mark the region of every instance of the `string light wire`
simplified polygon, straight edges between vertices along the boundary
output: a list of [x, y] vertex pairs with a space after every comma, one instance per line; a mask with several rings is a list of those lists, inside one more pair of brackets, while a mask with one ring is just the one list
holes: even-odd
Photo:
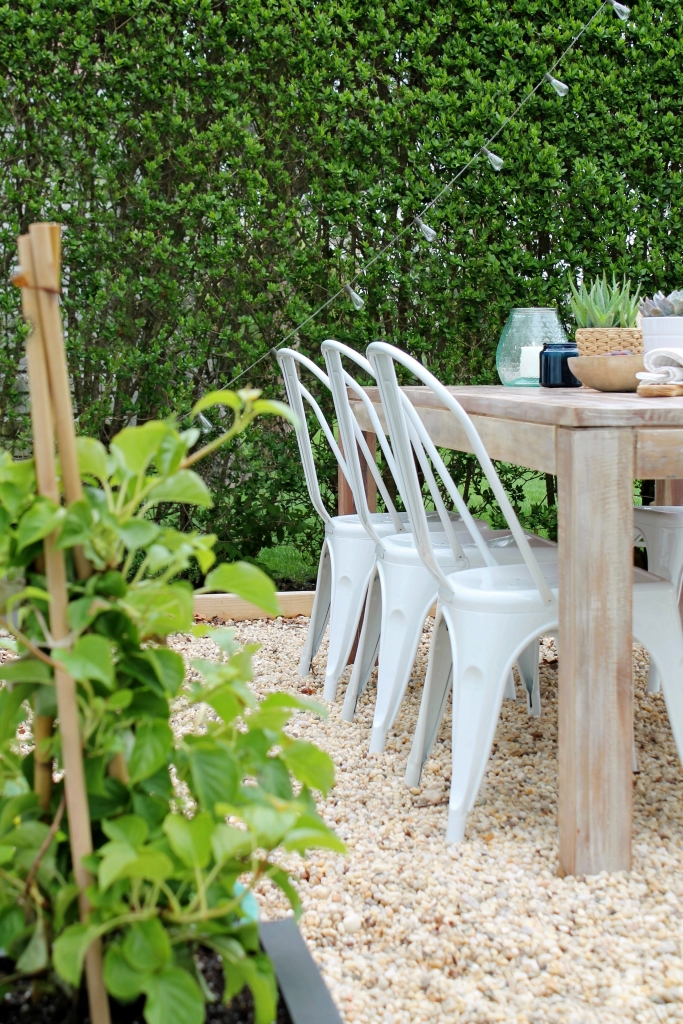
[[354, 284], [406, 234], [411, 231], [427, 212], [433, 208], [479, 158], [498, 137], [523, 108], [535, 95], [563, 60], [603, 11], [611, 5], [620, 18], [624, 19], [616, 7], [629, 10], [613, 0], [603, 0], [600, 6], [589, 20], [572, 39], [566, 48], [550, 68], [498, 128], [475, 153], [465, 165], [448, 181], [431, 201], [421, 209], [419, 215], [412, 219], [399, 231], [388, 242], [330, 297], [299, 324], [288, 332], [285, 337], [232, 379], [225, 387], [229, 388], [238, 380], [268, 358], [342, 295], [348, 295]]

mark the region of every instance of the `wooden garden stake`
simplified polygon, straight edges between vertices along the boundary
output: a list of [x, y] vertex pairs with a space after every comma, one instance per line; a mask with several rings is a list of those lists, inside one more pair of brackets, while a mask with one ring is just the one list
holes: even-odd
[[[37, 485], [39, 493], [57, 502], [59, 498], [55, 463], [52, 398], [46, 358], [39, 298], [41, 293], [36, 283], [30, 236], [22, 236], [18, 240], [21, 271], [13, 280], [22, 289], [22, 307], [24, 316], [33, 329], [27, 344], [27, 359]], [[91, 879], [82, 862], [84, 857], [92, 853], [92, 841], [79, 726], [75, 681], [65, 670], [55, 669], [55, 683], [65, 780], [65, 791], [74, 875], [80, 891], [79, 904], [81, 920], [86, 919], [89, 908], [85, 893]], [[67, 612], [68, 602], [66, 569], [64, 553], [55, 547], [55, 535], [50, 535], [44, 542], [45, 568], [50, 601], [50, 631], [54, 640], [59, 641], [68, 635]], [[92, 1024], [110, 1024], [109, 1003], [103, 981], [101, 947], [99, 941], [92, 944], [86, 955], [85, 969]], [[48, 338], [53, 325], [47, 320]]]
[[[60, 268], [61, 264], [61, 224], [41, 222], [29, 225], [29, 234], [38, 309], [42, 330], [42, 335], [55, 420], [63, 486], [66, 500], [69, 504], [84, 498], [78, 463], [69, 378], [63, 335], [59, 296], [61, 292]], [[87, 579], [91, 573], [91, 568], [80, 547], [76, 547], [73, 552], [78, 579]]]

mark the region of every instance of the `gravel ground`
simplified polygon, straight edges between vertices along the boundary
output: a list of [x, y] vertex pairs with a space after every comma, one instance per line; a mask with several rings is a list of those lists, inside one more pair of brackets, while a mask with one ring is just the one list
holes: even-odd
[[[634, 867], [631, 873], [560, 879], [557, 875], [556, 771], [557, 763], [557, 669], [552, 642], [544, 643], [541, 673], [542, 718], [528, 719], [523, 701], [505, 701], [484, 786], [470, 819], [465, 843], [450, 848], [444, 843], [450, 769], [450, 722], [446, 720], [419, 789], [408, 790], [402, 781], [426, 666], [428, 635], [425, 631], [410, 689], [383, 755], [368, 755], [374, 688], [368, 687], [352, 724], [340, 721], [345, 675], [327, 721], [297, 714], [291, 731], [324, 746], [337, 764], [337, 784], [320, 811], [348, 845], [347, 857], [324, 853], [291, 863], [303, 875], [299, 887], [304, 907], [301, 928], [346, 1023], [383, 1024], [523, 1022], [581, 1024], [683, 1020], [683, 854], [682, 775], [662, 697], [645, 692], [647, 655], [635, 647], [637, 772], [635, 776]], [[238, 638], [263, 644], [255, 659], [255, 691], [261, 695], [283, 689], [322, 697], [325, 650], [320, 650], [311, 676], [300, 680], [296, 671], [308, 619], [238, 622]], [[217, 654], [211, 642], [177, 636], [172, 645], [187, 656]], [[264, 917], [282, 916], [286, 908], [275, 889], [260, 892]], [[180, 703], [175, 719], [178, 730], [193, 728], [193, 711]]]

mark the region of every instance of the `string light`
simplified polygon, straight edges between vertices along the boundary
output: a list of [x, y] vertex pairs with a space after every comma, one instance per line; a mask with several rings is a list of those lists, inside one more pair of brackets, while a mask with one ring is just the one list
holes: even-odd
[[364, 307], [365, 303], [361, 296], [356, 292], [353, 289], [350, 284], [344, 284], [343, 289], [350, 299], [355, 309], [359, 311]]
[[416, 216], [414, 220], [425, 239], [429, 242], [433, 242], [437, 236], [437, 232], [422, 220], [421, 216]]
[[[616, 0], [601, 0], [600, 6], [576, 34], [548, 71], [503, 121], [494, 133], [486, 141], [491, 144], [547, 81], [560, 96], [565, 96], [570, 88], [553, 77], [552, 73], [573, 49], [581, 38], [609, 4], [621, 20], [626, 21], [631, 13], [630, 9]], [[234, 377], [226, 386], [230, 387], [300, 332], [305, 327], [345, 292], [357, 310], [363, 309], [364, 301], [353, 289], [350, 283], [342, 286], [302, 321], [290, 330], [274, 348], [266, 352]], [[370, 258], [352, 279], [352, 283], [384, 256], [415, 224], [430, 243], [436, 238], [436, 232], [417, 215], [413, 220], [404, 225], [391, 239]], [[503, 159], [492, 152], [484, 145], [470, 159], [440, 190], [434, 198], [423, 209], [423, 213], [430, 211], [475, 163], [479, 154], [485, 155], [494, 170], [500, 171], [504, 164]]]
[[504, 164], [503, 159], [491, 151], [484, 145], [481, 150], [481, 151], [487, 158], [492, 168], [497, 172], [501, 170]]
[[564, 97], [569, 93], [569, 88], [566, 84], [555, 78], [550, 73], [546, 73], [545, 79], [552, 87], [559, 97]]
[[615, 0], [608, 0], [617, 16], [623, 21], [627, 21], [631, 12], [630, 8], [627, 7]]

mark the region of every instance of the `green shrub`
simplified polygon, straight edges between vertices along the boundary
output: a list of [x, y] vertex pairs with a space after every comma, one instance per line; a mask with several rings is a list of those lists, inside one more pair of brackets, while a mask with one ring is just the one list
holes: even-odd
[[[36, 494], [33, 462], [0, 454], [0, 623], [15, 639], [8, 644], [19, 656], [0, 665], [0, 903], [0, 946], [22, 980], [55, 972], [68, 986], [79, 986], [85, 950], [96, 937], [103, 941], [105, 987], [123, 1003], [144, 995], [147, 1024], [201, 1024], [207, 991], [192, 955], [202, 946], [214, 950], [223, 961], [226, 1003], [247, 984], [254, 995], [257, 1024], [272, 1024], [277, 994], [271, 965], [259, 948], [253, 888], [265, 878], [279, 885], [297, 912], [299, 903], [289, 872], [278, 864], [277, 850], [345, 849], [316, 812], [313, 791], [327, 794], [335, 779], [332, 759], [313, 744], [288, 736], [286, 726], [294, 711], [324, 713], [317, 704], [278, 692], [257, 702], [248, 686], [255, 645], [237, 646], [232, 630], [193, 625], [193, 593], [189, 582], [177, 578], [194, 561], [206, 576], [203, 591], [229, 590], [277, 615], [274, 583], [258, 568], [246, 562], [216, 565], [215, 535], [179, 531], [154, 521], [149, 514], [162, 501], [209, 509], [211, 493], [192, 467], [207, 450], [193, 450], [199, 430], [179, 431], [173, 421], [150, 421], [114, 436], [108, 451], [97, 439], [79, 438], [79, 459], [86, 497], [64, 508]], [[16, 745], [17, 729], [30, 730], [30, 716], [56, 717], [54, 669], [61, 666], [76, 680], [94, 849], [87, 865], [93, 877], [88, 921], [79, 921], [62, 781], [55, 783], [47, 808], [34, 790], [34, 753]], [[43, 538], [54, 532], [70, 563], [73, 546], [80, 545], [96, 571], [84, 583], [70, 577], [68, 619], [71, 631], [68, 647], [54, 643], [48, 633], [49, 601], [40, 560]], [[175, 742], [170, 725], [170, 702], [179, 695], [185, 673], [182, 657], [165, 645], [166, 635], [178, 632], [210, 637], [222, 652], [219, 661], [194, 661], [197, 678], [187, 699], [206, 708], [205, 723]], [[257, 414], [289, 412], [250, 391], [208, 394], [193, 410], [233, 408], [236, 420], [214, 446], [242, 431]], [[62, 768], [58, 732], [41, 743], [41, 753]], [[174, 790], [171, 769], [184, 788]]]
[[[138, 422], [189, 409], [201, 392], [226, 384], [323, 302], [360, 263], [393, 237], [401, 225], [431, 199], [511, 111], [597, 8], [586, 0], [549, 5], [538, 0], [467, 0], [358, 1], [264, 0], [107, 0], [5, 0], [0, 13], [0, 203], [0, 280], [7, 282], [17, 234], [34, 219], [63, 220], [68, 343], [80, 429], [107, 442], [136, 415]], [[606, 8], [560, 67], [570, 90], [562, 100], [546, 85], [495, 143], [506, 164], [498, 175], [480, 161], [425, 219], [440, 233], [434, 245], [411, 231], [356, 286], [367, 302], [359, 314], [342, 297], [302, 330], [297, 341], [314, 358], [329, 335], [361, 348], [378, 336], [404, 346], [448, 382], [495, 382], [495, 346], [511, 306], [557, 306], [569, 328], [567, 273], [628, 275], [645, 294], [677, 288], [683, 278], [681, 246], [683, 196], [680, 76], [683, 28], [677, 4], [640, 0], [626, 24]], [[204, 471], [217, 498], [210, 525], [233, 558], [293, 538], [306, 494], [292, 436], [275, 423], [257, 429], [239, 449], [218, 453]], [[26, 439], [17, 292], [0, 289], [0, 430], [5, 446], [19, 452]], [[278, 370], [266, 359], [245, 380], [276, 395]], [[333, 466], [326, 480], [334, 496]]]

